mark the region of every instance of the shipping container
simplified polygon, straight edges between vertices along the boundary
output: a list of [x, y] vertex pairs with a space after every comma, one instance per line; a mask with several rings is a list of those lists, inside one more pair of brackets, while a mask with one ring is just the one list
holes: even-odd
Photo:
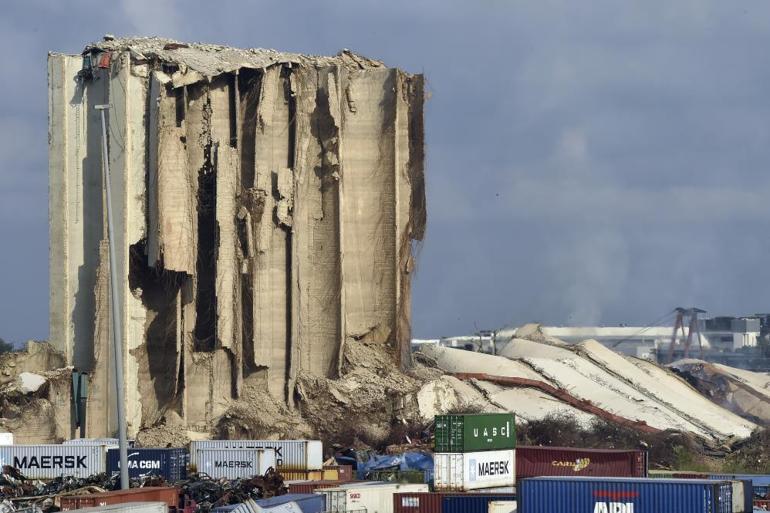
[[336, 513], [357, 510], [364, 510], [368, 513], [393, 513], [394, 504], [393, 500], [394, 494], [401, 492], [428, 492], [428, 486], [424, 484], [379, 483], [375, 485], [362, 485], [318, 490], [316, 493], [325, 496], [327, 511]]
[[38, 445], [14, 445], [0, 446], [0, 466], [8, 465], [18, 469], [26, 478], [41, 479], [52, 479], [62, 476], [70, 476], [82, 478], [101, 473], [106, 472], [106, 451], [108, 446], [100, 445], [67, 445], [42, 444]]
[[490, 504], [504, 500], [508, 502], [512, 501], [513, 497], [483, 494], [467, 494], [465, 495], [460, 494], [447, 496], [442, 499], [442, 513], [489, 513]]
[[349, 481], [353, 480], [353, 470], [351, 465], [323, 465], [323, 480], [330, 480]]
[[196, 449], [205, 448], [227, 448], [231, 449], [254, 448], [259, 449], [263, 448], [274, 449], [276, 456], [276, 469], [281, 470], [323, 470], [323, 451], [322, 442], [317, 440], [204, 440], [191, 442], [190, 449], [192, 463], [196, 463], [195, 459]]
[[487, 513], [517, 513], [517, 503], [514, 499], [514, 501], [494, 501], [490, 502], [488, 508]]
[[644, 450], [607, 450], [555, 447], [542, 447], [520, 446], [516, 448], [516, 479], [543, 476], [580, 476], [603, 477], [646, 477]]
[[0, 434], [0, 445], [13, 445], [14, 441], [13, 434], [8, 432], [3, 432], [1, 433]]
[[732, 502], [732, 483], [724, 481], [694, 480], [676, 480], [637, 478], [550, 477], [527, 478], [518, 483], [518, 513], [733, 513]]
[[[516, 496], [512, 493], [502, 494], [494, 494], [478, 493], [481, 491], [477, 491], [472, 493], [452, 492], [405, 493], [400, 493], [394, 494], [393, 501], [394, 513], [442, 513], [443, 509], [443, 498], [456, 496], [471, 497], [479, 496], [480, 504], [486, 505], [488, 502], [501, 501], [510, 501], [515, 500]], [[477, 503], [475, 507], [480, 507]], [[487, 512], [484, 508], [482, 511]]]
[[204, 473], [213, 478], [217, 479], [221, 478], [234, 479], [248, 478], [264, 474], [270, 467], [274, 468], [276, 461], [275, 450], [266, 448], [234, 449], [197, 448], [194, 452], [195, 470], [200, 473]]
[[130, 502], [128, 503], [91, 507], [76, 510], [81, 513], [168, 513], [168, 506], [162, 502]]
[[323, 480], [324, 471], [320, 470], [279, 470], [279, 472], [285, 481], [290, 480], [303, 480], [308, 481]]
[[435, 453], [456, 453], [495, 450], [514, 449], [516, 445], [515, 418], [511, 413], [487, 414], [436, 415], [434, 423]]
[[505, 450], [501, 451], [470, 452], [462, 453], [438, 453], [434, 455], [434, 488], [438, 491], [450, 490], [466, 491], [492, 487], [511, 486], [515, 485], [515, 455], [513, 450]]
[[85, 508], [94, 507], [98, 507], [135, 502], [161, 502], [165, 504], [170, 508], [178, 508], [179, 504], [179, 490], [173, 487], [144, 487], [125, 490], [117, 490], [103, 493], [84, 495], [60, 496], [60, 508], [64, 511], [68, 511]]
[[[63, 445], [98, 445], [119, 446], [119, 439], [115, 438], [80, 438], [78, 439], [73, 439], [62, 442]], [[134, 447], [135, 441], [130, 439], [126, 441], [128, 447]]]
[[[129, 477], [138, 478], [151, 475], [160, 476], [170, 483], [185, 479], [187, 474], [187, 450], [179, 448], [133, 448], [128, 451], [128, 459]], [[107, 450], [107, 469], [108, 473], [119, 472], [120, 468], [120, 458], [119, 449], [112, 448]]]
[[770, 492], [770, 475], [762, 474], [712, 474], [695, 472], [659, 471], [650, 471], [650, 477], [660, 478], [691, 479], [732, 480], [750, 480], [752, 483], [754, 497], [763, 498]]
[[[289, 493], [313, 493], [318, 489], [339, 488], [343, 483], [343, 482], [334, 480], [323, 480], [321, 481], [285, 481], [284, 483], [287, 487]], [[344, 483], [347, 485], [355, 485], [364, 482], [358, 481], [349, 481]]]

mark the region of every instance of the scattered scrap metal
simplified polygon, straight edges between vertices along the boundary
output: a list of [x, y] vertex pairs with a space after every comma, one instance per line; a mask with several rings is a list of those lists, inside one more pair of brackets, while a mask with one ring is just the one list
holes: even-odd
[[243, 479], [231, 481], [226, 479], [213, 480], [204, 473], [192, 474], [188, 480], [178, 484], [182, 494], [196, 503], [198, 513], [206, 513], [216, 507], [242, 503], [248, 499], [255, 499], [268, 498], [287, 493], [283, 478], [275, 469], [271, 468], [262, 476], [258, 476], [248, 479]]
[[[118, 475], [99, 474], [85, 478], [65, 476], [46, 482], [27, 478], [12, 466], [2, 466], [0, 477], [0, 513], [52, 513], [60, 511], [60, 498], [65, 496], [101, 493], [120, 489]], [[188, 479], [175, 483], [168, 483], [161, 477], [152, 475], [130, 480], [130, 487], [135, 488], [165, 486], [172, 485], [177, 487], [185, 503], [194, 504], [196, 513], [207, 513], [214, 507], [237, 504], [249, 499], [269, 498], [287, 493], [283, 478], [275, 469], [271, 468], [262, 476], [236, 480], [214, 479], [203, 473], [191, 473]]]

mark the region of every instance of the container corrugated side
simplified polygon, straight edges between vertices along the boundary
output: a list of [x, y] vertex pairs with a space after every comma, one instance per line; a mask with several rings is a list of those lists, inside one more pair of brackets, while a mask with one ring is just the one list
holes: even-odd
[[434, 420], [434, 440], [435, 452], [443, 452], [448, 453], [514, 449], [516, 445], [515, 418], [512, 413], [495, 413], [491, 414], [459, 414], [437, 415]]
[[487, 513], [517, 513], [517, 502], [514, 500], [510, 501], [493, 501], [489, 503]]
[[325, 495], [327, 511], [338, 513], [356, 510], [365, 510], [369, 513], [393, 513], [393, 495], [400, 492], [428, 492], [428, 486], [424, 484], [379, 483], [375, 485], [363, 486], [352, 486], [319, 490], [314, 493]]
[[732, 483], [723, 481], [648, 479], [622, 478], [539, 477], [525, 479], [519, 482], [517, 491], [518, 513], [732, 513]]
[[622, 451], [618, 450], [604, 450], [558, 447], [542, 447], [520, 446], [516, 448], [516, 476], [518, 480], [529, 477], [548, 476], [645, 477], [644, 452], [639, 450]]
[[[170, 482], [175, 482], [186, 478], [187, 459], [187, 450], [179, 448], [133, 448], [128, 450], [128, 456], [129, 478], [139, 478], [151, 475], [160, 476]], [[111, 473], [120, 471], [119, 449], [107, 449], [107, 472]]]
[[434, 455], [434, 488], [438, 491], [466, 491], [484, 488], [512, 486], [515, 484], [515, 455], [513, 450], [505, 450], [503, 451], [491, 451], [468, 453], [438, 453]]
[[53, 479], [63, 475], [83, 478], [105, 472], [107, 446], [101, 445], [67, 445], [41, 444], [39, 445], [14, 445], [0, 446], [0, 465], [8, 465], [17, 469], [26, 477], [36, 479]]
[[195, 450], [199, 448], [228, 448], [232, 449], [251, 448], [270, 448], [275, 449], [277, 470], [323, 470], [323, 449], [322, 442], [317, 440], [203, 440], [191, 442], [190, 447], [191, 456], [195, 456]]
[[[287, 487], [289, 493], [314, 493], [316, 490], [332, 488], [339, 488], [342, 483], [340, 481], [332, 480], [324, 480], [320, 481], [285, 481], [284, 483]], [[354, 484], [358, 482], [347, 482], [347, 484]]]
[[262, 475], [270, 468], [275, 466], [275, 450], [266, 448], [258, 449], [231, 449], [197, 448], [195, 452], [195, 465], [197, 472], [204, 473], [213, 478], [239, 479], [253, 477], [257, 475]]
[[77, 510], [83, 513], [167, 513], [169, 508], [164, 502], [129, 502], [128, 503], [90, 507]]
[[516, 496], [512, 493], [500, 494], [488, 494], [477, 491], [472, 493], [454, 492], [397, 493], [393, 496], [393, 507], [394, 513], [442, 513], [443, 509], [443, 501], [445, 497], [461, 496], [466, 497], [479, 496], [485, 504], [487, 502], [503, 500], [508, 501], [515, 500]]
[[458, 494], [449, 496], [442, 498], [442, 513], [487, 513], [489, 510], [489, 505], [494, 502], [503, 501], [513, 501], [515, 496], [509, 495], [481, 494]]
[[323, 480], [331, 480], [336, 479], [340, 481], [352, 481], [354, 478], [352, 465], [325, 465], [323, 468]]
[[[116, 438], [80, 438], [78, 439], [72, 439], [63, 441], [61, 445], [99, 445], [118, 446], [120, 441]], [[133, 440], [127, 440], [127, 447], [134, 447], [135, 441]]]
[[278, 471], [281, 475], [285, 481], [296, 480], [304, 480], [308, 481], [319, 480], [324, 480], [323, 478], [324, 472], [319, 470], [307, 471], [309, 470], [282, 470], [284, 469]]
[[63, 511], [68, 511], [91, 507], [98, 507], [135, 502], [163, 502], [170, 508], [177, 508], [179, 505], [179, 490], [173, 487], [145, 487], [126, 490], [120, 490], [102, 493], [85, 495], [65, 496], [60, 496], [60, 506]]

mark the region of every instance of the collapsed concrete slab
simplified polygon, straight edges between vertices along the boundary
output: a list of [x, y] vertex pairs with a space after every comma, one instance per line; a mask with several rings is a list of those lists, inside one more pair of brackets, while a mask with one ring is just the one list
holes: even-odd
[[101, 173], [101, 128], [96, 105], [108, 104], [109, 159], [115, 205], [118, 291], [124, 339], [125, 401], [130, 435], [169, 416], [180, 417], [189, 429], [207, 431], [247, 387], [261, 389], [275, 401], [292, 406], [300, 377], [335, 378], [340, 375], [346, 345], [378, 343], [388, 347], [402, 369], [410, 364], [410, 277], [413, 266], [412, 241], [422, 239], [425, 224], [422, 75], [411, 75], [345, 50], [335, 57], [314, 57], [258, 49], [245, 50], [151, 38], [105, 40], [88, 46], [82, 55], [49, 54], [49, 99], [51, 343], [65, 355], [66, 363], [92, 375], [87, 436], [107, 436], [115, 431], [111, 361], [106, 226]]

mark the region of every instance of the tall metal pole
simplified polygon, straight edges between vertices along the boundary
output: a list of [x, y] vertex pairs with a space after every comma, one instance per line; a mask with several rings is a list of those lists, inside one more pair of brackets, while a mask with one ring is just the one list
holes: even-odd
[[124, 406], [122, 325], [120, 316], [116, 259], [116, 254], [111, 196], [111, 190], [107, 133], [105, 111], [109, 109], [109, 105], [98, 105], [94, 108], [100, 111], [102, 130], [102, 163], [103, 179], [106, 192], [106, 200], [108, 231], [108, 242], [110, 266], [110, 277], [112, 325], [113, 359], [115, 374], [117, 415], [119, 438], [120, 468], [120, 479], [121, 489], [129, 489], [127, 457], [127, 443], [126, 424]]

